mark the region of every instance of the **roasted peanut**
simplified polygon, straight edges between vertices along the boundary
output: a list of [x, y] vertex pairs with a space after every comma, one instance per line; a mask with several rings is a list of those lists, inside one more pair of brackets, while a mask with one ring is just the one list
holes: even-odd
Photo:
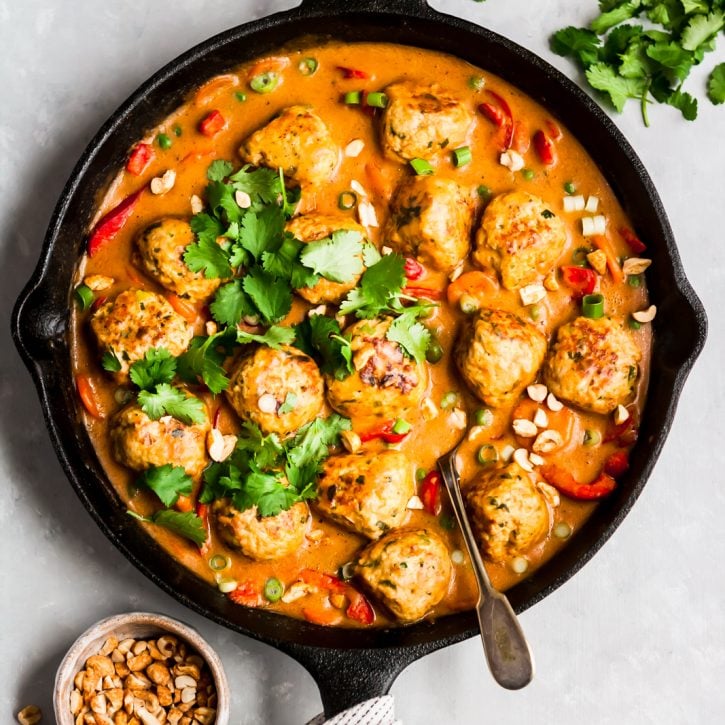
[[42, 713], [39, 707], [32, 705], [28, 705], [19, 711], [16, 716], [20, 725], [34, 725], [42, 720]]

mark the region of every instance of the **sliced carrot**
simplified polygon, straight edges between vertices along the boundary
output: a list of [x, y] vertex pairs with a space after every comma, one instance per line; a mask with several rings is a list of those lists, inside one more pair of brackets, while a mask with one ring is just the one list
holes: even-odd
[[196, 92], [194, 98], [194, 103], [198, 105], [202, 105], [206, 103], [223, 90], [235, 87], [239, 84], [239, 79], [236, 75], [230, 74], [226, 74], [212, 78], [200, 87]]
[[[552, 411], [527, 397], [520, 401], [514, 410], [512, 416], [513, 420], [520, 419], [524, 419], [533, 421], [534, 416], [538, 408], [544, 408], [548, 419], [547, 429], [555, 430], [561, 435], [565, 446], [571, 439], [574, 432], [574, 414], [569, 408], [565, 406], [559, 411]], [[533, 438], [522, 438], [516, 437], [523, 446], [530, 446], [535, 439]]]
[[464, 294], [471, 296], [484, 303], [487, 296], [495, 293], [498, 288], [498, 284], [490, 275], [480, 271], [471, 271], [463, 274], [448, 286], [447, 291], [448, 302], [452, 305], [456, 305]]
[[302, 614], [308, 622], [324, 626], [333, 626], [339, 624], [342, 620], [342, 615], [340, 611], [324, 604], [315, 602], [315, 604], [309, 604], [302, 609]]
[[615, 283], [620, 283], [624, 281], [624, 274], [620, 265], [616, 254], [610, 240], [606, 237], [600, 235], [596, 235], [591, 238], [593, 244], [599, 249], [606, 253], [607, 261], [607, 266], [612, 277]]
[[175, 504], [174, 503], [174, 507], [178, 512], [186, 513], [194, 511], [194, 504], [191, 498], [183, 494], [180, 494]]
[[198, 317], [198, 312], [191, 302], [185, 300], [174, 294], [169, 294], [165, 296], [169, 303], [176, 312], [189, 322], [191, 323], [195, 322]]
[[102, 408], [95, 390], [90, 378], [86, 375], [78, 374], [75, 380], [78, 393], [82, 403], [89, 415], [97, 419], [101, 419], [105, 418], [105, 413]]

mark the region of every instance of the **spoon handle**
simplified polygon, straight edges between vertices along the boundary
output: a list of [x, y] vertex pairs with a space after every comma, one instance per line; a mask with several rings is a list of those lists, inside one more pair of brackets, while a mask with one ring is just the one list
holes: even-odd
[[534, 672], [533, 658], [521, 626], [507, 598], [492, 586], [484, 565], [464, 507], [458, 472], [455, 463], [457, 448], [439, 460], [438, 466], [447, 490], [465, 542], [479, 588], [479, 598], [476, 609], [486, 659], [494, 679], [504, 688], [512, 690], [524, 688], [532, 679]]

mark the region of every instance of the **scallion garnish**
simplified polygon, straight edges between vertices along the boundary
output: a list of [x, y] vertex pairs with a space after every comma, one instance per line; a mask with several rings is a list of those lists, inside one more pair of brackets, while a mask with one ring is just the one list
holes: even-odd
[[572, 262], [575, 266], [584, 267], [590, 267], [587, 256], [592, 250], [586, 247], [577, 247], [572, 254]]
[[380, 108], [384, 108], [387, 106], [388, 98], [386, 94], [382, 92], [369, 92], [366, 97], [366, 105], [371, 107]]
[[441, 408], [446, 409], [451, 408], [457, 403], [458, 397], [457, 393], [450, 391], [445, 393], [442, 397], [440, 405]]
[[360, 105], [362, 100], [362, 95], [361, 91], [349, 91], [344, 94], [343, 99], [344, 103], [348, 105]]
[[221, 571], [227, 568], [231, 563], [229, 558], [220, 554], [216, 554], [210, 558], [208, 563], [210, 568], [215, 571]]
[[280, 74], [270, 71], [253, 77], [249, 84], [251, 89], [258, 93], [263, 94], [270, 93], [276, 89], [280, 82]]
[[352, 209], [356, 206], [357, 202], [357, 196], [354, 192], [350, 191], [344, 191], [339, 194], [338, 200], [338, 207], [342, 210], [348, 210]]
[[399, 435], [402, 434], [407, 434], [411, 430], [411, 426], [408, 422], [403, 419], [398, 418], [394, 423], [392, 428], [392, 432]]
[[629, 318], [628, 323], [629, 328], [633, 330], [639, 330], [641, 327], [641, 323], [636, 320], [633, 318]]
[[95, 296], [92, 290], [86, 284], [80, 284], [75, 290], [76, 299], [82, 311], [85, 311], [89, 309], [95, 300]]
[[417, 175], [431, 175], [435, 172], [432, 166], [427, 160], [419, 158], [415, 158], [409, 161], [411, 166]]
[[589, 295], [585, 295], [582, 300], [582, 312], [583, 316], [592, 319], [596, 319], [601, 318], [604, 314], [604, 297], [600, 294], [591, 294]]
[[270, 602], [274, 603], [280, 600], [284, 592], [284, 587], [280, 580], [274, 577], [270, 577], [265, 583], [263, 592], [266, 599]]
[[475, 412], [475, 416], [476, 425], [485, 427], [489, 427], [493, 422], [493, 415], [490, 409], [480, 409]]
[[484, 185], [479, 185], [477, 188], [477, 192], [479, 196], [483, 201], [487, 201], [491, 198], [492, 194], [491, 190], [488, 186]]
[[485, 86], [485, 79], [480, 76], [471, 76], [468, 80], [468, 84], [471, 89], [478, 91], [482, 90]]
[[471, 150], [469, 146], [464, 146], [453, 150], [454, 163], [456, 167], [461, 167], [466, 165], [470, 163], [472, 159], [472, 155]]
[[584, 434], [583, 441], [583, 445], [588, 447], [595, 446], [600, 444], [602, 440], [602, 435], [598, 430], [592, 429], [587, 429]]
[[498, 451], [492, 444], [485, 444], [479, 448], [476, 455], [477, 461], [482, 465], [489, 465], [496, 462], [498, 459]]
[[311, 57], [303, 58], [298, 65], [298, 69], [301, 74], [306, 76], [310, 76], [314, 74], [317, 70], [319, 66], [318, 62], [315, 58]]

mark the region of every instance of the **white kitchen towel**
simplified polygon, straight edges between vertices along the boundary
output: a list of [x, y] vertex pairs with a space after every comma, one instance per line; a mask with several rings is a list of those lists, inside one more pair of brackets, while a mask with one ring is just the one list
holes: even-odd
[[387, 695], [368, 700], [335, 716], [329, 720], [325, 720], [322, 713], [306, 724], [308, 725], [354, 725], [401, 725], [400, 721], [395, 719], [394, 710], [394, 700], [392, 695]]

